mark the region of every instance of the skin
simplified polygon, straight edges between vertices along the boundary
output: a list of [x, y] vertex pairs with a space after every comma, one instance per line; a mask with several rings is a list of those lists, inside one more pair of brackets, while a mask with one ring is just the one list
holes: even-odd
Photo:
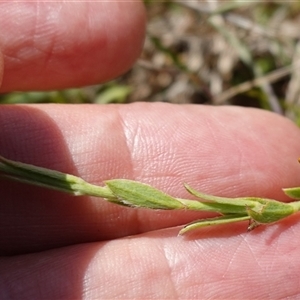
[[[176, 236], [182, 224], [210, 214], [179, 211], [156, 211], [125, 208], [95, 198], [81, 197], [75, 198], [64, 194], [1, 179], [0, 192], [0, 298], [45, 299], [106, 299], [110, 298], [163, 299], [255, 299], [298, 298], [300, 294], [299, 275], [300, 264], [299, 243], [300, 222], [297, 214], [273, 226], [256, 228], [253, 232], [246, 233], [247, 223], [233, 224], [204, 229], [185, 237]], [[9, 158], [78, 175], [90, 182], [100, 185], [104, 179], [121, 178], [135, 179], [152, 185], [176, 197], [189, 197], [182, 185], [183, 181], [204, 192], [228, 197], [247, 196], [263, 196], [285, 201], [281, 188], [300, 185], [300, 168], [297, 162], [300, 151], [300, 133], [298, 128], [287, 119], [265, 111], [235, 107], [183, 106], [158, 103], [139, 103], [130, 105], [69, 105], [25, 105], [0, 107], [0, 154]], [[0, 40], [4, 62], [4, 71], [1, 91], [51, 89], [92, 84], [113, 78], [128, 69], [140, 53], [144, 37], [145, 15], [141, 2], [117, 2], [47, 3], [0, 3]], [[60, 22], [47, 23], [46, 16], [50, 9]], [[32, 13], [36, 18], [25, 17]], [[84, 36], [77, 35], [83, 29]]]

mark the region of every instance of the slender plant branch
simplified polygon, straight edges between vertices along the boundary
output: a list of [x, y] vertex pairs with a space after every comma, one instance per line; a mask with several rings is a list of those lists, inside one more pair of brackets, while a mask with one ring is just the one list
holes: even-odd
[[[285, 203], [270, 199], [265, 198], [251, 197], [227, 198], [210, 195], [197, 191], [188, 185], [184, 185], [185, 189], [199, 200], [194, 200], [175, 198], [149, 185], [132, 180], [122, 179], [114, 179], [105, 181], [103, 186], [99, 186], [91, 184], [76, 176], [23, 163], [10, 160], [0, 156], [0, 176], [10, 179], [34, 185], [61, 191], [77, 196], [85, 195], [99, 197], [104, 199], [109, 202], [129, 207], [168, 210], [183, 210], [206, 211], [216, 212], [220, 215], [215, 218], [206, 218], [195, 221], [184, 226], [178, 234], [183, 234], [202, 227], [244, 221], [249, 220], [248, 230], [252, 230], [259, 225], [275, 223], [299, 211], [300, 209], [300, 201], [296, 201], [289, 203]], [[300, 187], [282, 189], [290, 198], [300, 200]]]

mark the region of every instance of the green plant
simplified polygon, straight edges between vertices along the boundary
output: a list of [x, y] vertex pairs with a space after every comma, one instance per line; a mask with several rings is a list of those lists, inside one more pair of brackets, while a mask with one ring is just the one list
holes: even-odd
[[[195, 190], [188, 185], [184, 185], [187, 191], [192, 195], [200, 199], [200, 201], [177, 198], [172, 197], [149, 185], [135, 181], [124, 179], [116, 179], [105, 181], [103, 186], [97, 186], [89, 183], [78, 177], [68, 174], [10, 160], [0, 156], [0, 175], [15, 180], [73, 194], [75, 196], [86, 195], [100, 197], [110, 202], [121, 205], [131, 207], [168, 210], [185, 210], [208, 211], [219, 213], [221, 215], [215, 218], [200, 219], [186, 225], [178, 234], [184, 234], [198, 228], [215, 225], [249, 220], [248, 231], [262, 224], [271, 224], [279, 221], [299, 211], [300, 209], [300, 201], [285, 203], [270, 199], [254, 197], [226, 198], [205, 194]], [[283, 189], [286, 195], [294, 199], [300, 199], [300, 187]]]

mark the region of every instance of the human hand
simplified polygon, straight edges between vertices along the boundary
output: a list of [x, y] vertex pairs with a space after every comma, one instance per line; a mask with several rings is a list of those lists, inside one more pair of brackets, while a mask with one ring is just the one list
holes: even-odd
[[[177, 211], [156, 211], [121, 207], [95, 198], [71, 196], [0, 179], [0, 251], [3, 256], [0, 261], [1, 283], [0, 298], [58, 299], [101, 298], [210, 298], [217, 299], [281, 298], [299, 295], [298, 274], [299, 266], [297, 233], [300, 228], [297, 214], [273, 226], [258, 228], [249, 233], [245, 232], [248, 224], [236, 224], [200, 230], [192, 237], [177, 237], [178, 226], [201, 217], [204, 213]], [[101, 184], [105, 179], [128, 178], [148, 183], [176, 197], [188, 197], [182, 185], [185, 181], [192, 186], [207, 193], [231, 197], [252, 195], [286, 200], [280, 188], [299, 185], [300, 171], [297, 161], [300, 152], [299, 129], [285, 118], [263, 111], [233, 107], [181, 106], [163, 104], [138, 103], [131, 105], [111, 105], [107, 106], [85, 105], [72, 106], [40, 105], [0, 106], [0, 154], [9, 158], [77, 175], [92, 183]], [[0, 18], [6, 25], [0, 34], [5, 61], [5, 67], [2, 90], [58, 88], [95, 83], [116, 76], [125, 70], [137, 56], [141, 46], [145, 16], [140, 3], [135, 2], [61, 3], [60, 14], [72, 14], [71, 18], [61, 17], [64, 26], [52, 24], [48, 27], [41, 26], [46, 19], [41, 17], [31, 26], [22, 24], [11, 32], [5, 31], [17, 16]], [[0, 11], [8, 14], [14, 7], [23, 5], [43, 16], [43, 9], [56, 8], [59, 3], [1, 3]], [[47, 29], [52, 40], [47, 46], [41, 37], [34, 46], [40, 49], [44, 45], [44, 51], [33, 51], [33, 28]], [[89, 32], [93, 38], [78, 44], [78, 24], [84, 24], [91, 17]], [[31, 37], [25, 58], [11, 59], [23, 53], [25, 45], [14, 40], [19, 30], [25, 30], [24, 36]], [[106, 20], [106, 28], [114, 27], [114, 36], [107, 36], [100, 24]], [[68, 49], [65, 55], [55, 51], [50, 55], [55, 48]], [[27, 17], [17, 19], [27, 23], [32, 19]], [[102, 13], [110, 9], [109, 19]], [[25, 13], [24, 7], [14, 12]], [[80, 13], [76, 14], [74, 10], [78, 5]], [[75, 68], [79, 60], [82, 67]]]

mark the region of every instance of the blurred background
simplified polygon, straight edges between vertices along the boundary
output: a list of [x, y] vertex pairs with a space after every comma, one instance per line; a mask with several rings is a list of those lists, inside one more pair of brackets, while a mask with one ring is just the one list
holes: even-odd
[[100, 104], [115, 103], [129, 103], [137, 101], [204, 104], [209, 105], [234, 105], [255, 107], [272, 111], [287, 116], [300, 126], [300, 1], [209, 1], [192, 1], [180, 0], [166, 1], [144, 0], [148, 16], [147, 33], [143, 53], [132, 69], [122, 76], [108, 83], [76, 89], [57, 91], [21, 93], [17, 92], [0, 95], [0, 103], [96, 103]]

